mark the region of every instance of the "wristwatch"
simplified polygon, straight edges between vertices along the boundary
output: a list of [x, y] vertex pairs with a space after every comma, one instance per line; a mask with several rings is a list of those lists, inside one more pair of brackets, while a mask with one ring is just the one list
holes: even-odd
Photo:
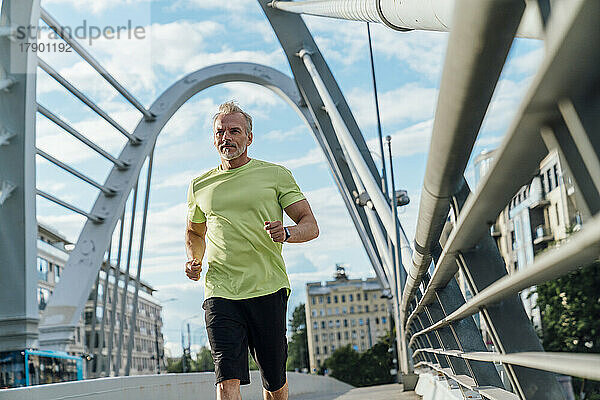
[[289, 231], [288, 227], [284, 227], [285, 235], [284, 241], [282, 242], [285, 242], [289, 239], [291, 235]]

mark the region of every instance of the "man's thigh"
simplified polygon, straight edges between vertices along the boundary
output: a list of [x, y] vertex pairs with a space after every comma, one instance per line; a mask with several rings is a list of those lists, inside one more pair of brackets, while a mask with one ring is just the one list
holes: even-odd
[[239, 379], [241, 385], [250, 384], [248, 365], [248, 339], [245, 319], [235, 301], [222, 298], [214, 297], [205, 300], [202, 307], [205, 311], [205, 320], [208, 337], [215, 366], [216, 384], [231, 379]]
[[285, 371], [287, 356], [286, 322], [287, 304], [287, 292], [285, 288], [277, 292], [266, 296], [249, 299], [243, 303], [248, 325], [248, 343], [251, 353], [260, 369], [264, 388], [272, 392], [280, 389], [286, 383], [286, 375]]

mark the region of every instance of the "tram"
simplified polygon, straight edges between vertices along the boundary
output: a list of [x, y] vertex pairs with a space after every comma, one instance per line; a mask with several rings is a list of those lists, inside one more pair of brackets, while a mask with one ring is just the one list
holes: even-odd
[[61, 382], [74, 381], [83, 379], [83, 360], [81, 357], [70, 355], [64, 352], [26, 349], [27, 350], [4, 352], [0, 353], [0, 389], [37, 385]]

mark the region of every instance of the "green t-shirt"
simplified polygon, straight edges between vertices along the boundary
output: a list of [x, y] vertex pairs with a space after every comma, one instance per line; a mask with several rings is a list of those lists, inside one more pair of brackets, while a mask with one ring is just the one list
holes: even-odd
[[284, 287], [290, 292], [290, 285], [282, 255], [282, 244], [273, 242], [264, 226], [264, 221], [282, 221], [284, 208], [305, 198], [295, 181], [290, 171], [284, 167], [263, 161], [252, 159], [241, 167], [225, 171], [219, 166], [192, 180], [188, 190], [188, 220], [197, 223], [207, 222], [206, 247], [203, 266], [209, 265], [204, 278], [205, 290], [205, 298], [220, 297], [231, 299], [240, 299], [256, 297], [273, 293]]

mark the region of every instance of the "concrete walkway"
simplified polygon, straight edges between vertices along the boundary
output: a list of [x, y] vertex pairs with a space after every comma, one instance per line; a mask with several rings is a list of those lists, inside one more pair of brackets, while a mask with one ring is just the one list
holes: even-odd
[[353, 389], [345, 393], [321, 395], [310, 395], [290, 396], [290, 400], [363, 400], [367, 399], [372, 400], [421, 400], [420, 396], [416, 395], [413, 391], [407, 392], [402, 392], [402, 385], [396, 384], [388, 384], [384, 385], [358, 388]]

